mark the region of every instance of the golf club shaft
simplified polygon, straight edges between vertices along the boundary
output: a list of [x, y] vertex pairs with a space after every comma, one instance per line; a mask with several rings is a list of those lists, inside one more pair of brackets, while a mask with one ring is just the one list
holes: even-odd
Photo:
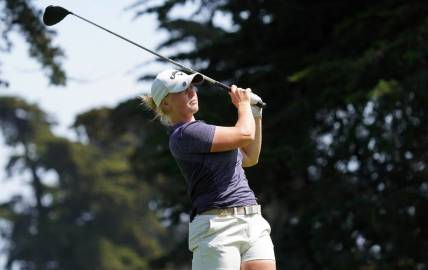
[[[198, 73], [200, 74], [205, 78], [203, 79], [214, 85], [225, 90], [230, 91], [230, 86], [227, 85], [213, 79], [201, 73], [197, 72], [192, 69], [185, 66], [156, 52], [149, 49], [133, 41], [128, 39], [97, 24], [91, 21], [72, 12], [69, 13], [97, 27], [126, 41], [144, 50], [157, 56], [162, 59], [171, 63], [181, 68], [185, 71], [191, 73]], [[257, 103], [256, 105], [260, 107], [263, 107], [267, 105], [264, 103]]]

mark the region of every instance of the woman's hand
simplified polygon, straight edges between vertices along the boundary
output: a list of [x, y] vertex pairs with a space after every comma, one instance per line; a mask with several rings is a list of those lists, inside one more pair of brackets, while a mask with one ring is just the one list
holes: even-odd
[[231, 100], [235, 107], [238, 108], [239, 108], [240, 105], [250, 105], [251, 97], [251, 89], [249, 88], [245, 89], [241, 88], [239, 88], [235, 85], [232, 85], [229, 94], [231, 96]]

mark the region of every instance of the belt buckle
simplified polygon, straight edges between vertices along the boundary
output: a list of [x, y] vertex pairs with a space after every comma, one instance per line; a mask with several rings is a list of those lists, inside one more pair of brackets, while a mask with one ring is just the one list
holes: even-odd
[[229, 211], [228, 213], [227, 209], [220, 209], [219, 214], [218, 212], [218, 216], [223, 217], [228, 216], [229, 215]]

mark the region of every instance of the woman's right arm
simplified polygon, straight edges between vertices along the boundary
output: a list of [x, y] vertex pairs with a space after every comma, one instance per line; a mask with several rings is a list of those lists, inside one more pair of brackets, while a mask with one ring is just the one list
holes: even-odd
[[238, 119], [234, 127], [229, 127], [216, 126], [211, 148], [211, 152], [218, 152], [231, 150], [247, 146], [249, 144], [255, 139], [255, 122], [251, 111], [250, 102], [251, 89], [247, 89], [237, 88], [234, 84], [229, 92], [232, 102], [238, 111]]

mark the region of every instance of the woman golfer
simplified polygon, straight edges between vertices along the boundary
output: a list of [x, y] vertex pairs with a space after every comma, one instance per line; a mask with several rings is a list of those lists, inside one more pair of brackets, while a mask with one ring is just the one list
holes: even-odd
[[198, 98], [194, 85], [203, 82], [203, 77], [199, 74], [188, 75], [178, 70], [167, 70], [158, 74], [152, 84], [151, 95], [141, 97], [146, 106], [153, 110], [163, 123], [170, 128], [169, 144], [170, 150], [187, 181], [192, 207], [191, 222], [189, 226], [189, 249], [193, 252], [192, 269], [203, 270], [226, 269], [230, 270], [239, 269], [276, 269], [273, 245], [270, 236], [270, 226], [262, 216], [254, 194], [248, 184], [243, 168], [257, 164], [261, 146], [261, 123], [262, 109], [251, 105], [262, 100], [248, 89], [243, 89], [232, 86], [229, 94], [238, 114], [238, 119], [235, 126], [227, 127], [211, 125], [199, 120], [195, 120], [194, 114], [198, 111]]

